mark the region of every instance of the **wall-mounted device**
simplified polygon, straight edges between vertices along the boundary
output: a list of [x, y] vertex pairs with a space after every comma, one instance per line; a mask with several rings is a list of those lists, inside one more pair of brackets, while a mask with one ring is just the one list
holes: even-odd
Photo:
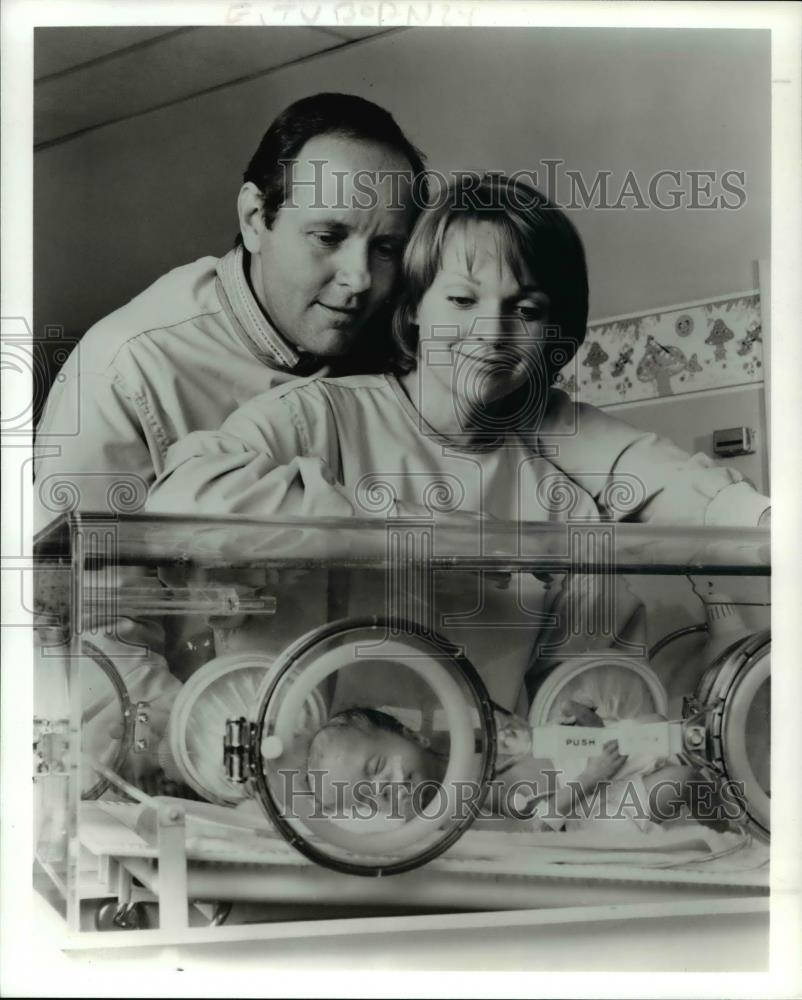
[[754, 454], [754, 431], [747, 427], [735, 427], [726, 429], [713, 431], [713, 450], [715, 455], [719, 457], [729, 457]]

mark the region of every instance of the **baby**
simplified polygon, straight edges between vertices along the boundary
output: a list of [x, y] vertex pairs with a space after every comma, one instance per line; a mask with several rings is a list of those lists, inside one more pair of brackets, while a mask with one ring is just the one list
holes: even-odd
[[[445, 774], [448, 759], [425, 738], [401, 724], [393, 715], [375, 709], [356, 707], [336, 714], [316, 733], [310, 742], [307, 765], [307, 782], [325, 808], [348, 808], [358, 801], [373, 800], [380, 813], [410, 819], [432, 798]], [[536, 829], [558, 828], [573, 815], [580, 799], [591, 795], [602, 781], [610, 780], [625, 763], [615, 740], [607, 741], [600, 754], [590, 759], [570, 787], [555, 788], [549, 762], [531, 757], [531, 735], [525, 721], [496, 707], [498, 742], [497, 768], [485, 812], [517, 819], [530, 819], [538, 810], [549, 815], [548, 821], [536, 821]]]
[[[624, 758], [609, 787], [606, 801], [600, 807], [604, 809], [604, 816], [633, 821], [641, 830], [648, 830], [651, 824], [675, 820], [690, 814], [700, 821], [716, 819], [718, 803], [716, 783], [707, 780], [700, 768], [684, 762], [680, 756], [669, 758], [646, 753]], [[613, 723], [602, 718], [590, 698], [577, 693], [574, 698], [564, 703], [561, 709], [560, 724], [599, 728]], [[600, 818], [599, 806], [592, 811], [568, 824], [569, 829], [580, 829]], [[637, 722], [648, 723], [666, 720], [660, 714], [645, 714], [637, 717]], [[564, 770], [565, 780], [571, 780], [571, 768], [567, 765]], [[612, 831], [614, 826], [608, 822], [607, 827]]]
[[447, 762], [442, 754], [433, 749], [424, 738], [402, 724], [393, 716], [377, 709], [356, 707], [338, 713], [316, 732], [310, 743], [307, 762], [307, 780], [325, 809], [340, 808], [347, 810], [356, 804], [355, 792], [363, 800], [371, 798], [381, 813], [413, 819], [416, 804], [426, 805], [427, 797], [417, 791], [425, 785], [429, 790], [429, 800], [444, 776]]

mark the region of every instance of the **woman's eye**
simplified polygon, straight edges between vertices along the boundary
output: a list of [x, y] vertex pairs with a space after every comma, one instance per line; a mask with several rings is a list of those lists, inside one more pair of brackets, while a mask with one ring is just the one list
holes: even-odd
[[542, 320], [546, 314], [546, 310], [542, 305], [532, 304], [518, 305], [518, 314], [526, 321], [535, 321]]
[[448, 301], [459, 308], [469, 308], [475, 304], [475, 300], [469, 297], [453, 296], [448, 296]]

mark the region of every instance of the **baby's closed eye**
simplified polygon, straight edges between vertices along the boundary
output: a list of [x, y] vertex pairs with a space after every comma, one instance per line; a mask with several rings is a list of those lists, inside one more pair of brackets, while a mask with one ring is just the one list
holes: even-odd
[[367, 760], [365, 767], [365, 773], [368, 778], [374, 778], [382, 773], [385, 767], [386, 762], [384, 758], [378, 755], [377, 755]]

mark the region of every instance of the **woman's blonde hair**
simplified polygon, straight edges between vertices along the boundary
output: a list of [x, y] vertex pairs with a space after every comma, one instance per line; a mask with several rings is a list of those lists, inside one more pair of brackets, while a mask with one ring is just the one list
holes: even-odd
[[458, 228], [465, 237], [468, 267], [472, 267], [471, 228], [477, 222], [490, 222], [496, 229], [500, 252], [517, 279], [522, 282], [524, 267], [536, 278], [550, 300], [548, 324], [552, 340], [544, 342], [544, 359], [549, 381], [573, 356], [585, 338], [588, 306], [588, 279], [583, 246], [577, 231], [564, 213], [538, 190], [524, 181], [499, 175], [480, 176], [464, 174], [420, 215], [412, 233], [403, 258], [400, 297], [393, 317], [391, 365], [395, 373], [404, 374], [416, 368], [419, 331], [413, 320], [422, 298], [442, 266], [444, 246], [449, 235]]

